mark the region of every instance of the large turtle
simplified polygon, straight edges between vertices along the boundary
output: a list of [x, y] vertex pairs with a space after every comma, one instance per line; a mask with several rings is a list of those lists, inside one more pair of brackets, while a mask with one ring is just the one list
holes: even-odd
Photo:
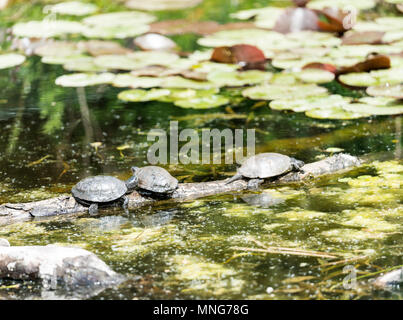
[[281, 175], [290, 171], [300, 171], [305, 162], [277, 153], [261, 153], [247, 158], [240, 168], [237, 171], [237, 173], [225, 183], [228, 184], [234, 181], [244, 178], [250, 179], [248, 182], [248, 187], [253, 188], [263, 181], [262, 179], [274, 177]]
[[77, 183], [72, 189], [72, 194], [77, 202], [89, 207], [89, 214], [92, 215], [96, 214], [100, 205], [112, 205], [120, 201], [124, 209], [127, 210], [128, 203], [128, 199], [125, 195], [134, 188], [136, 182], [136, 178], [132, 177], [126, 181], [123, 181], [111, 176], [105, 176], [101, 175], [86, 178]]
[[158, 196], [163, 197], [169, 195], [177, 189], [178, 185], [178, 180], [171, 176], [169, 172], [162, 168], [157, 166], [148, 166], [139, 168], [137, 167], [132, 167], [133, 179], [137, 179], [137, 187], [141, 190], [139, 191], [149, 195], [153, 196]]

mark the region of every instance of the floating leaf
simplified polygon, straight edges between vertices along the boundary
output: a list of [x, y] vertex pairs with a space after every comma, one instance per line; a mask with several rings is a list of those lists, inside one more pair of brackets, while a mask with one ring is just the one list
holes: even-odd
[[369, 73], [354, 73], [344, 74], [339, 76], [339, 80], [343, 83], [351, 86], [364, 87], [380, 85], [385, 84], [398, 84], [403, 82], [403, 69], [399, 68], [390, 68], [392, 69], [372, 71]]
[[118, 43], [113, 41], [97, 40], [89, 40], [87, 41], [81, 41], [77, 43], [77, 46], [80, 50], [85, 51], [94, 56], [105, 55], [122, 55], [133, 52], [131, 50], [122, 46]]
[[144, 24], [135, 24], [133, 25], [108, 25], [104, 26], [98, 25], [90, 27], [85, 28], [82, 33], [86, 37], [91, 38], [114, 39], [123, 39], [140, 35], [149, 31], [149, 26]]
[[355, 72], [357, 73], [362, 72], [367, 72], [372, 70], [387, 69], [391, 67], [391, 64], [390, 59], [388, 56], [375, 54], [369, 57], [363, 62], [358, 63], [352, 66], [347, 67], [343, 67], [337, 72], [340, 74], [350, 73]]
[[349, 32], [344, 34], [342, 40], [343, 45], [350, 45], [371, 44], [381, 44], [385, 32], [379, 31], [370, 31], [358, 32], [352, 31], [354, 32]]
[[323, 9], [327, 7], [336, 7], [342, 9], [347, 8], [350, 6], [352, 6], [358, 10], [365, 10], [372, 9], [376, 4], [376, 0], [336, 0], [338, 1], [330, 0], [313, 0], [315, 1], [310, 1], [307, 5], [307, 7], [314, 9]]
[[329, 95], [331, 96], [319, 97], [311, 97], [300, 99], [281, 99], [275, 100], [270, 102], [270, 108], [276, 110], [291, 110], [295, 112], [303, 112], [314, 109], [324, 109], [328, 108], [341, 107], [348, 104], [351, 100], [350, 98], [339, 96], [341, 95]]
[[226, 46], [220, 47], [215, 48], [211, 57], [211, 61], [222, 63], [237, 64], [248, 69], [264, 69], [266, 58], [264, 54], [261, 50], [254, 46], [250, 45], [235, 45], [230, 47]]
[[66, 34], [80, 34], [85, 29], [83, 25], [79, 22], [59, 20], [51, 21], [44, 20], [42, 21], [34, 21], [19, 23], [15, 24], [12, 28], [12, 32], [15, 36], [19, 37], [36, 38], [48, 38], [65, 35]]
[[403, 87], [402, 83], [397, 85], [385, 85], [368, 87], [366, 91], [368, 95], [374, 96], [377, 97], [377, 96], [388, 97], [399, 99], [403, 99]]
[[57, 14], [67, 15], [82, 16], [91, 14], [97, 11], [98, 9], [99, 8], [95, 5], [90, 3], [85, 3], [77, 1], [67, 1], [69, 2], [64, 2], [53, 5], [48, 5], [44, 7], [44, 13], [49, 13], [49, 12]]
[[256, 84], [264, 82], [270, 80], [272, 77], [272, 73], [268, 72], [261, 71], [255, 70], [251, 70], [247, 71], [234, 71], [230, 72], [226, 71], [220, 71], [212, 72], [208, 74], [207, 79], [218, 86], [222, 87], [225, 86], [229, 86], [233, 87], [240, 86]]
[[41, 62], [47, 64], [59, 64], [63, 65], [71, 62], [72, 64], [74, 61], [78, 61], [80, 60], [89, 58], [89, 57], [83, 54], [75, 54], [77, 55], [65, 56], [46, 56], [42, 57]]
[[[354, 119], [371, 116], [370, 115], [369, 113], [359, 112], [350, 112], [340, 107], [331, 107], [333, 108], [316, 109], [310, 110], [305, 113], [308, 117], [320, 119], [325, 119], [346, 120]], [[364, 107], [363, 112], [365, 109]]]
[[69, 71], [88, 72], [97, 72], [108, 71], [105, 68], [98, 66], [94, 64], [94, 58], [90, 57], [84, 57], [82, 58], [74, 59], [65, 63], [63, 66], [64, 69]]
[[361, 112], [374, 115], [391, 115], [402, 114], [403, 112], [403, 103], [391, 103], [384, 105], [362, 104], [364, 103], [353, 103], [342, 107], [346, 110], [353, 112]]
[[44, 56], [61, 57], [77, 55], [82, 53], [83, 51], [76, 46], [78, 45], [74, 42], [62, 41], [51, 41], [39, 46], [34, 49], [34, 53], [37, 55], [44, 57]]
[[297, 78], [302, 81], [308, 83], [327, 83], [333, 81], [335, 77], [335, 74], [331, 72], [324, 70], [312, 68], [308, 68], [296, 73], [295, 72], [296, 79]]
[[114, 80], [115, 76], [114, 74], [110, 73], [90, 74], [92, 73], [76, 73], [74, 74], [64, 75], [57, 78], [55, 82], [58, 85], [65, 87], [83, 87], [96, 85], [103, 84], [109, 84]]
[[368, 73], [348, 73], [350, 74], [346, 74], [339, 76], [339, 80], [343, 83], [350, 86], [361, 87], [371, 86], [377, 84], [377, 79], [370, 74]]
[[18, 54], [11, 53], [9, 54], [0, 54], [0, 69], [4, 69], [13, 67], [23, 64], [26, 58], [25, 57], [25, 56]]
[[144, 10], [149, 11], [172, 10], [176, 10], [188, 8], [193, 7], [197, 5], [203, 1], [201, 0], [150, 0], [146, 1], [140, 0], [128, 0], [125, 4], [128, 8], [133, 9]]
[[167, 51], [174, 50], [177, 46], [175, 42], [168, 38], [162, 35], [155, 33], [147, 33], [147, 34], [140, 36], [135, 39], [134, 40], [134, 44], [142, 50], [149, 51], [157, 50]]
[[166, 96], [159, 99], [159, 101], [166, 102], [174, 102], [178, 100], [186, 100], [190, 99], [208, 97], [214, 95], [220, 91], [216, 88], [208, 89], [175, 89], [170, 88], [170, 94]]
[[288, 86], [282, 85], [268, 84], [254, 87], [243, 90], [242, 95], [255, 100], [269, 100], [282, 99], [286, 97], [290, 99], [295, 99], [307, 97], [312, 96], [320, 96], [327, 95], [327, 89], [322, 87], [317, 86], [313, 84], [298, 85]]
[[143, 88], [149, 88], [158, 87], [162, 85], [163, 83], [163, 78], [154, 77], [136, 76], [133, 75], [129, 73], [125, 73], [127, 74], [117, 74], [112, 84], [116, 87], [120, 87]]
[[118, 98], [121, 100], [133, 102], [142, 102], [146, 101], [157, 100], [160, 98], [170, 94], [170, 90], [166, 89], [155, 89], [147, 90], [136, 89], [132, 90], [129, 90], [123, 91], [118, 94]]
[[163, 78], [163, 82], [161, 86], [161, 87], [170, 88], [181, 88], [200, 89], [210, 89], [215, 87], [217, 86], [213, 83], [208, 81], [197, 81], [183, 78], [179, 76], [169, 76], [171, 77], [167, 77]]
[[147, 13], [135, 11], [123, 11], [121, 12], [117, 12], [101, 14], [88, 17], [82, 20], [82, 22], [88, 25], [102, 27], [112, 27], [123, 26], [128, 27], [137, 25], [142, 25], [147, 24], [152, 22], [156, 19], [154, 16]]
[[192, 98], [184, 100], [177, 100], [173, 103], [177, 106], [184, 108], [202, 109], [206, 109], [215, 108], [229, 103], [229, 99], [225, 97], [218, 95], [210, 95], [212, 96], [200, 97]]

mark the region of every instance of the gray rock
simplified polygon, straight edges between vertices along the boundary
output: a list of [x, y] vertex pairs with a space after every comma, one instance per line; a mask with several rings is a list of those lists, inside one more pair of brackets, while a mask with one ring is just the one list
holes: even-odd
[[8, 242], [9, 241], [3, 238], [0, 238], [0, 247], [10, 247], [10, 243]]
[[379, 277], [373, 282], [373, 286], [377, 289], [388, 290], [402, 290], [403, 288], [403, 268], [402, 268], [387, 273]]

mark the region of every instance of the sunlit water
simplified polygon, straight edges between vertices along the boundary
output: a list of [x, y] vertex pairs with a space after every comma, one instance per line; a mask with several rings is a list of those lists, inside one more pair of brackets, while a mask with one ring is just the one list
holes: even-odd
[[[43, 199], [69, 192], [72, 185], [85, 176], [107, 173], [122, 178], [129, 177], [131, 165], [142, 166], [147, 163], [146, 152], [152, 142], [147, 142], [147, 133], [153, 128], [169, 129], [170, 120], [178, 120], [180, 128], [256, 129], [256, 152], [280, 152], [310, 162], [329, 154], [324, 151], [333, 146], [353, 155], [374, 154], [379, 161], [347, 173], [294, 185], [266, 190], [264, 199], [258, 194], [230, 194], [181, 203], [171, 203], [155, 207], [144, 207], [131, 211], [128, 216], [121, 210], [103, 211], [95, 219], [86, 214], [49, 218], [0, 227], [0, 236], [8, 239], [12, 245], [44, 245], [52, 243], [79, 246], [95, 253], [116, 271], [125, 274], [130, 279], [117, 288], [106, 290], [91, 298], [126, 299], [226, 298], [243, 299], [402, 298], [400, 293], [381, 293], [372, 291], [367, 281], [377, 276], [371, 274], [402, 264], [403, 166], [401, 159], [401, 119], [397, 117], [374, 117], [361, 120], [343, 121], [312, 120], [301, 114], [272, 111], [266, 104], [244, 101], [230, 110], [223, 108], [202, 111], [183, 109], [164, 103], [124, 103], [115, 97], [120, 90], [105, 86], [87, 88], [83, 91], [58, 87], [53, 80], [63, 73], [62, 67], [41, 64], [34, 56], [22, 68], [0, 71], [0, 202], [24, 202]], [[179, 165], [164, 166], [182, 181], [205, 181], [228, 177], [234, 173], [235, 165]], [[323, 258], [245, 251], [239, 248], [261, 248], [256, 240], [267, 246], [312, 250], [337, 254], [340, 260], [361, 256], [367, 257], [350, 263], [342, 263], [332, 266]], [[46, 298], [39, 283], [0, 280], [0, 298]], [[356, 289], [346, 289], [343, 284], [345, 265], [355, 266], [359, 280]], [[74, 293], [58, 290], [57, 296], [74, 297]], [[233, 111], [241, 117], [228, 120], [224, 117]], [[194, 38], [184, 42], [188, 49], [194, 47]], [[271, 207], [266, 202], [273, 197], [277, 199]], [[84, 92], [86, 104], [78, 99]], [[129, 146], [121, 151], [116, 148], [123, 145]], [[97, 149], [92, 142], [102, 142]]]

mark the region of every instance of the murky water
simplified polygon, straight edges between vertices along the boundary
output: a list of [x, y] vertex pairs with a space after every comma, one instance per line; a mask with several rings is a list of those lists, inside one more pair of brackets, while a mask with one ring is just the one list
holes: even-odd
[[[301, 114], [272, 111], [265, 103], [243, 102], [229, 109], [195, 110], [182, 109], [167, 103], [127, 103], [117, 100], [118, 89], [100, 86], [83, 90], [61, 88], [54, 84], [54, 79], [65, 72], [61, 67], [41, 64], [38, 58], [31, 57], [28, 62], [16, 70], [0, 70], [0, 203], [33, 201], [67, 193], [78, 180], [88, 175], [109, 174], [124, 178], [130, 176], [130, 166], [145, 166], [147, 149], [152, 142], [147, 141], [147, 133], [153, 128], [169, 129], [170, 120], [178, 120], [181, 128], [256, 128], [257, 152], [280, 152], [310, 162], [329, 154], [324, 151], [333, 146], [353, 155], [375, 154], [377, 161], [348, 173], [257, 193], [233, 194], [131, 210], [128, 216], [121, 210], [102, 211], [99, 217], [91, 218], [86, 214], [43, 219], [0, 227], [0, 236], [8, 239], [12, 245], [43, 245], [54, 243], [79, 246], [95, 253], [115, 270], [128, 276], [129, 280], [118, 288], [106, 290], [91, 298], [126, 299], [226, 298], [237, 299], [310, 299], [401, 298], [401, 293], [381, 293], [372, 291], [367, 282], [376, 276], [376, 272], [402, 265], [403, 173], [401, 127], [401, 117], [374, 117], [361, 120], [341, 121], [312, 120]], [[227, 177], [235, 171], [235, 165], [172, 165], [165, 167], [182, 181], [204, 181]], [[46, 297], [37, 282], [0, 281], [0, 298]], [[250, 249], [263, 249], [262, 244], [268, 247], [310, 250], [336, 254], [341, 262], [334, 265], [328, 264], [326, 258], [256, 251]], [[206, 19], [225, 20], [229, 12], [241, 9], [234, 1], [223, 1], [222, 12], [213, 6], [205, 12]], [[354, 266], [358, 277], [358, 287], [348, 290], [342, 285], [347, 274], [342, 271], [346, 265]], [[182, 36], [182, 44], [189, 50], [196, 47], [195, 37]], [[232, 111], [240, 116], [228, 119]], [[243, 1], [241, 7], [248, 7], [248, 1]], [[61, 291], [58, 296], [73, 294]], [[101, 142], [99, 147], [94, 147], [93, 142]]]

